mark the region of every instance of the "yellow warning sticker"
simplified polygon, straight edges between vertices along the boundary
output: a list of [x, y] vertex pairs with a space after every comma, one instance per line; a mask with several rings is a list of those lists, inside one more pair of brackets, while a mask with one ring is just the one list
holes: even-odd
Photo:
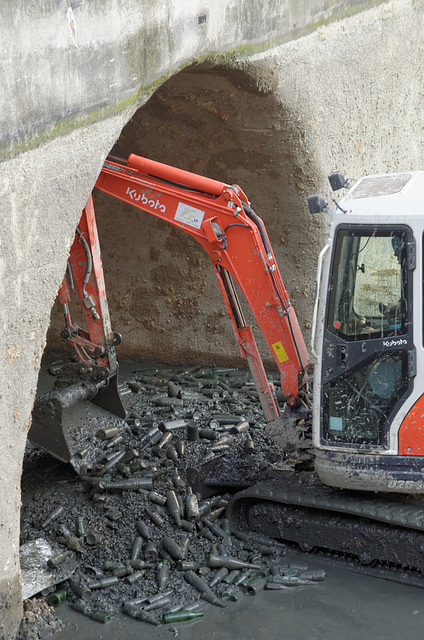
[[272, 344], [272, 347], [274, 351], [279, 362], [280, 363], [286, 362], [289, 359], [287, 354], [281, 342], [282, 341]]

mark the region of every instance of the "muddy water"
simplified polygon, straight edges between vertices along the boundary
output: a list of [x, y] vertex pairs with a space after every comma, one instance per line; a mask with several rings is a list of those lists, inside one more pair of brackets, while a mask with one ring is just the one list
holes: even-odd
[[294, 562], [305, 562], [312, 568], [326, 568], [328, 573], [327, 581], [312, 586], [300, 587], [280, 592], [262, 592], [254, 597], [242, 595], [238, 602], [228, 602], [226, 609], [220, 609], [211, 605], [202, 606], [205, 616], [197, 621], [156, 627], [127, 618], [115, 619], [105, 625], [94, 622], [63, 605], [57, 609], [57, 613], [67, 626], [54, 636], [55, 640], [73, 640], [77, 638], [88, 640], [124, 638], [130, 640], [142, 638], [148, 640], [177, 637], [186, 640], [194, 638], [224, 640], [256, 640], [260, 638], [271, 640], [286, 638], [292, 640], [361, 640], [367, 638], [374, 640], [403, 640], [422, 637], [424, 626], [424, 590], [397, 584], [362, 575], [327, 565], [325, 560], [318, 560], [300, 552], [289, 552], [289, 559]]

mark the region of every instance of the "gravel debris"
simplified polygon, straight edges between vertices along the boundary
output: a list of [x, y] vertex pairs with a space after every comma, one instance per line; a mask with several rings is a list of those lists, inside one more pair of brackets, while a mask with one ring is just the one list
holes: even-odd
[[[224, 511], [232, 493], [272, 476], [274, 466], [284, 462], [285, 454], [264, 432], [264, 419], [249, 372], [231, 368], [179, 367], [161, 368], [149, 365], [135, 368], [118, 387], [128, 414], [126, 420], [110, 419], [107, 424], [100, 424], [85, 444], [87, 454], [73, 462], [78, 474], [69, 466], [53, 460], [46, 454], [29, 447], [23, 476], [22, 543], [42, 537], [48, 540], [59, 559], [68, 552], [76, 558], [79, 565], [72, 578], [56, 585], [51, 591], [65, 591], [68, 603], [83, 614], [101, 622], [123, 613], [152, 624], [160, 624], [165, 613], [180, 610], [199, 602], [203, 609], [207, 602], [224, 607], [226, 598], [238, 598], [244, 585], [246, 593], [255, 593], [271, 581], [274, 588], [287, 588], [271, 579], [270, 569], [285, 571], [284, 545], [256, 543], [254, 537], [243, 541], [231, 533]], [[235, 562], [241, 565], [232, 578], [238, 585], [215, 583], [214, 578], [226, 566], [231, 569]], [[26, 601], [26, 625], [35, 617], [31, 602], [42, 602], [48, 628], [52, 608], [37, 598]], [[243, 576], [249, 565], [261, 567]]]

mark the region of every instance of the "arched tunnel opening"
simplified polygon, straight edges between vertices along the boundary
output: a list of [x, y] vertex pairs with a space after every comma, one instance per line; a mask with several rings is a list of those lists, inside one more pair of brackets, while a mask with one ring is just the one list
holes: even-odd
[[[231, 184], [238, 184], [246, 193], [257, 214], [263, 219], [287, 289], [306, 337], [311, 316], [319, 226], [307, 213], [306, 197], [312, 190], [313, 165], [297, 123], [285, 112], [274, 94], [259, 90], [255, 81], [247, 72], [238, 69], [196, 64], [166, 81], [127, 124], [110, 153], [126, 159], [132, 153]], [[199, 244], [186, 234], [162, 221], [95, 189], [93, 193], [112, 328], [122, 334], [123, 342], [117, 349], [118, 361], [128, 359], [143, 368], [136, 381], [144, 388], [159, 378], [173, 381], [177, 365], [244, 367], [209, 258]], [[106, 546], [118, 555], [136, 534], [136, 510], [123, 494], [110, 492], [109, 511], [101, 503], [103, 493], [94, 486], [88, 492], [76, 483], [73, 468], [30, 446], [24, 466], [23, 483], [22, 534], [24, 544], [40, 533], [50, 534], [54, 549], [66, 543], [63, 531], [69, 530], [71, 539], [77, 537], [76, 523], [80, 515], [85, 515], [88, 531], [99, 530], [103, 539], [114, 539]], [[236, 488], [266, 477], [265, 470], [279, 458], [268, 437], [257, 429], [251, 442], [241, 430], [237, 464], [228, 463], [226, 468]], [[142, 412], [132, 411], [119, 451], [138, 449], [139, 439], [153, 423], [180, 419], [192, 421], [199, 412], [193, 404], [189, 417], [178, 407], [159, 407]], [[253, 408], [251, 383], [245, 372], [238, 375], [234, 389], [228, 380], [231, 396], [238, 397], [237, 387], [250, 395], [249, 404], [224, 404], [228, 414], [232, 410], [231, 429], [245, 421], [247, 406], [251, 421], [264, 424], [260, 411]], [[63, 312], [54, 305], [45, 353], [53, 358], [65, 349], [60, 334], [63, 327]], [[209, 377], [210, 369], [206, 369], [205, 379], [201, 381], [209, 407], [213, 407], [214, 382]], [[255, 335], [266, 367], [275, 367], [265, 342], [257, 331]], [[207, 455], [212, 443], [204, 439], [195, 444], [198, 459]], [[112, 518], [123, 509], [132, 513], [123, 526]], [[249, 470], [242, 461], [249, 445], [259, 452], [251, 456]], [[93, 514], [93, 496], [103, 510], [100, 521]], [[159, 479], [158, 489], [183, 491], [177, 483], [162, 486]], [[106, 554], [95, 550], [93, 558], [107, 563]], [[101, 466], [109, 459], [111, 448], [103, 450]], [[78, 323], [82, 317], [77, 304], [72, 310]], [[106, 474], [106, 482], [115, 482], [114, 469]], [[148, 363], [161, 363], [159, 377], [153, 374], [158, 371]], [[156, 472], [165, 459], [160, 452]], [[210, 416], [202, 424], [205, 429], [210, 425]], [[49, 519], [58, 508], [61, 516]], [[136, 457], [140, 460], [144, 455], [141, 448]], [[137, 422], [141, 422], [141, 431], [137, 434]], [[104, 448], [103, 440], [95, 445]], [[59, 508], [66, 504], [65, 513]]]
[[[312, 191], [312, 165], [301, 132], [273, 94], [260, 91], [252, 77], [242, 70], [202, 65], [187, 68], [165, 82], [125, 126], [110, 154], [126, 158], [132, 153], [231, 184], [238, 184], [246, 193], [255, 211], [264, 221], [287, 289], [306, 336], [308, 336], [314, 286], [316, 256], [318, 252], [317, 223], [307, 213], [306, 198]], [[95, 189], [93, 193], [109, 304], [113, 327], [124, 336], [117, 355], [140, 357], [165, 362], [225, 362], [239, 360], [238, 350], [210, 261], [201, 246], [186, 234], [162, 221]], [[61, 313], [55, 308], [48, 337], [49, 347], [62, 349], [60, 334], [63, 322]], [[258, 335], [263, 357], [269, 364], [271, 356]]]

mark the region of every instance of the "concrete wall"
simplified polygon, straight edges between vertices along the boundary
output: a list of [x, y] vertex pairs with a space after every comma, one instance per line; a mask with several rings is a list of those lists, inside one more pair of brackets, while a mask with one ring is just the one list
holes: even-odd
[[[79, 0], [68, 4], [63, 0], [29, 3], [25, 0], [4, 0], [0, 8], [0, 17], [3, 25], [0, 57], [3, 81], [0, 99], [0, 147], [5, 155], [17, 153], [82, 126], [122, 111], [126, 105], [140, 105], [167, 76], [181, 67], [205, 56], [234, 50], [247, 52], [269, 47], [312, 30], [321, 23], [374, 3], [364, 0], [311, 0], [299, 2], [295, 0], [202, 0], [165, 2], [145, 0]], [[70, 37], [68, 12], [72, 7], [75, 20], [75, 38]]]
[[[0, 133], [3, 162], [0, 166], [1, 272], [1, 311], [0, 364], [2, 375], [0, 418], [2, 440], [0, 463], [3, 498], [0, 513], [0, 635], [13, 638], [20, 620], [20, 591], [17, 556], [19, 531], [19, 487], [22, 458], [39, 363], [49, 321], [50, 309], [65, 269], [66, 257], [76, 224], [105, 156], [131, 116], [166, 78], [184, 65], [208, 55], [233, 49], [242, 54], [254, 54], [254, 46], [269, 50], [237, 62], [234, 57], [222, 56], [221, 65], [239, 67], [258, 87], [271, 95], [278, 113], [273, 122], [276, 144], [283, 140], [286, 150], [276, 166], [276, 180], [281, 167], [294, 167], [280, 198], [289, 191], [295, 204], [303, 201], [309, 186], [322, 186], [325, 174], [341, 166], [353, 176], [372, 171], [423, 168], [421, 96], [423, 88], [422, 52], [424, 41], [423, 16], [419, 1], [398, 0], [379, 3], [282, 0], [271, 2], [232, 0], [170, 3], [129, 0], [83, 1], [74, 4], [78, 48], [68, 34], [67, 5], [60, 0], [42, 4], [8, 0], [1, 4], [0, 17], [3, 27], [1, 57]], [[287, 252], [295, 263], [292, 287], [302, 287], [305, 275], [311, 280], [309, 260], [314, 258], [319, 227], [316, 222], [306, 222], [294, 213], [289, 223], [291, 236]], [[237, 181], [244, 185], [251, 180], [250, 192], [264, 182], [260, 173], [240, 162]], [[365, 9], [375, 4], [375, 8], [346, 19], [349, 10]], [[278, 218], [268, 220], [272, 230], [278, 230]], [[202, 157], [209, 152], [199, 147], [197, 154]], [[287, 121], [290, 134], [283, 133]]]

